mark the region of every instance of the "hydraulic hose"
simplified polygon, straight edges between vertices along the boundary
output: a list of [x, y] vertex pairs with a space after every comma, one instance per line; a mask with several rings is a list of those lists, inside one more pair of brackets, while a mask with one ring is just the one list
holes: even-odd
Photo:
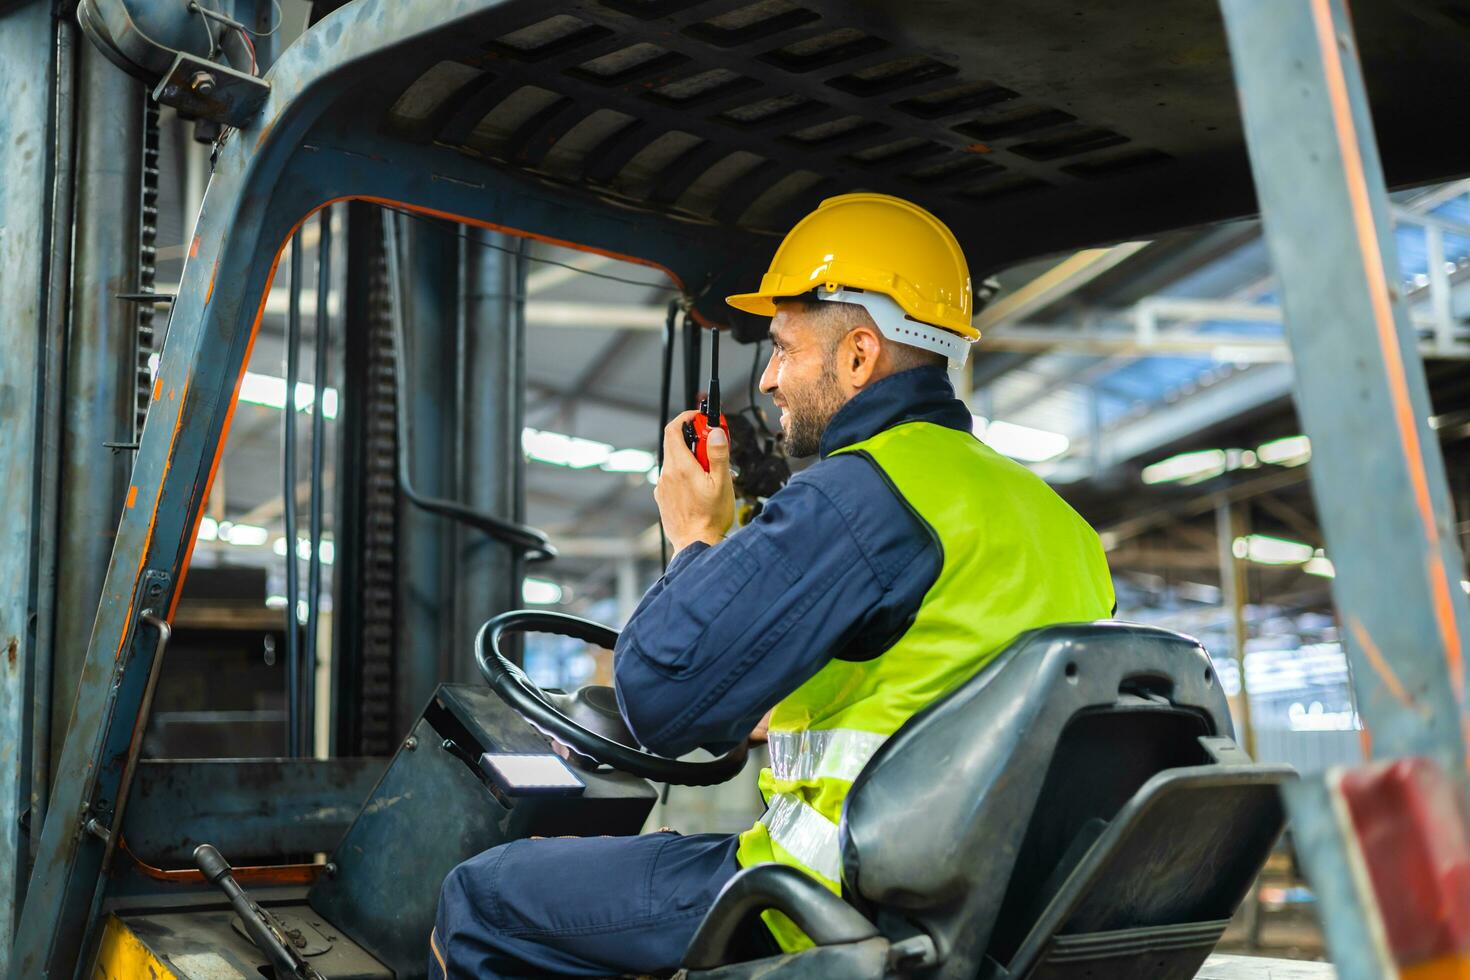
[[[663, 428], [670, 421], [671, 394], [676, 323], [680, 302], [675, 298], [668, 303], [663, 335], [660, 411], [657, 421], [657, 463], [661, 474], [664, 461], [664, 449]], [[660, 520], [661, 568], [668, 565], [668, 540]]]

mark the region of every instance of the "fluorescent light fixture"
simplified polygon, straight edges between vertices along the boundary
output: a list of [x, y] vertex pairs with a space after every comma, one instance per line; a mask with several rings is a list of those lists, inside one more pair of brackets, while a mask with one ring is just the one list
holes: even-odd
[[1282, 355], [1268, 345], [1222, 344], [1211, 348], [1209, 354], [1213, 361], [1231, 364], [1239, 368], [1255, 363], [1263, 363], [1281, 360]]
[[[264, 602], [267, 608], [284, 611], [287, 606], [287, 598], [283, 595], [269, 595]], [[303, 599], [297, 599], [297, 617], [299, 623], [306, 623], [309, 618], [309, 603]]]
[[543, 579], [528, 577], [523, 581], [523, 600], [529, 604], [542, 605], [552, 605], [561, 602], [563, 595], [563, 589], [557, 583]]
[[203, 517], [200, 522], [197, 534], [197, 539], [203, 541], [214, 541], [218, 539], [218, 524], [214, 519], [207, 517]]
[[1255, 450], [1260, 460], [1266, 463], [1291, 467], [1302, 465], [1311, 459], [1311, 446], [1309, 438], [1305, 434], [1278, 439], [1261, 445]]
[[1065, 453], [1071, 444], [1069, 438], [1063, 434], [1002, 421], [990, 421], [980, 416], [972, 416], [972, 432], [994, 450], [1008, 457], [1022, 462], [1037, 463], [1053, 459]]
[[1361, 729], [1361, 724], [1355, 712], [1348, 710], [1328, 712], [1320, 701], [1313, 701], [1308, 707], [1299, 702], [1291, 704], [1288, 710], [1288, 726], [1291, 731], [1351, 731]]
[[1178, 481], [1186, 485], [1199, 482], [1223, 474], [1227, 468], [1228, 457], [1224, 450], [1213, 449], [1181, 454], [1162, 460], [1144, 468], [1142, 472], [1143, 483], [1151, 485]]
[[1316, 555], [1305, 563], [1303, 570], [1309, 574], [1330, 578], [1335, 578], [1335, 568], [1332, 562], [1324, 556]]
[[[323, 539], [320, 543], [319, 548], [320, 561], [324, 565], [332, 565], [334, 561], [334, 545], [332, 541]], [[297, 557], [301, 560], [305, 561], [310, 559], [310, 542], [308, 538], [297, 538]], [[272, 545], [275, 554], [282, 557], [286, 556], [286, 538], [277, 536]]]
[[269, 532], [267, 528], [246, 524], [231, 524], [227, 527], [223, 522], [218, 528], [219, 536], [233, 545], [248, 546], [257, 546], [265, 544], [269, 537]]
[[650, 484], [656, 486], [661, 476], [661, 467], [655, 466], [650, 469], [646, 475], [646, 481]]
[[[282, 378], [247, 371], [241, 383], [239, 394], [239, 401], [282, 410], [286, 402], [286, 380]], [[295, 394], [295, 408], [301, 412], [310, 412], [315, 396], [314, 385], [298, 381]], [[329, 387], [322, 390], [323, 418], [336, 419], [339, 395], [336, 389]]]
[[646, 473], [650, 471], [656, 463], [656, 456], [652, 453], [637, 449], [622, 449], [613, 451], [601, 465], [601, 469], [611, 472]]
[[579, 469], [597, 467], [607, 472], [647, 474], [656, 464], [656, 455], [640, 449], [616, 449], [610, 444], [547, 430], [539, 430], [527, 427], [522, 431], [522, 448], [527, 457], [536, 462]]
[[1233, 554], [1238, 558], [1243, 558], [1256, 563], [1274, 565], [1304, 564], [1315, 558], [1315, 549], [1309, 544], [1266, 535], [1254, 534], [1234, 539], [1232, 546]]
[[613, 453], [613, 447], [609, 444], [553, 432], [526, 428], [522, 434], [522, 449], [530, 459], [545, 463], [579, 469], [602, 465], [608, 461]]

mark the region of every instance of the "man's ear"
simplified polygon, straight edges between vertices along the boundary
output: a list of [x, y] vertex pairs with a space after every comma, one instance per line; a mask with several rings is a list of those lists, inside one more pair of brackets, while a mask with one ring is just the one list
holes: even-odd
[[848, 381], [854, 389], [861, 389], [867, 386], [874, 378], [882, 351], [882, 341], [875, 327], [871, 325], [863, 324], [852, 329], [844, 340], [842, 353], [845, 358], [849, 376]]

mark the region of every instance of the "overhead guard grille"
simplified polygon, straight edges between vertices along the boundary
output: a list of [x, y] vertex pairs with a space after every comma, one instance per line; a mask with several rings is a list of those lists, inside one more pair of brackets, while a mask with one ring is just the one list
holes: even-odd
[[547, 179], [585, 186], [620, 204], [777, 234], [825, 195], [858, 187], [962, 207], [1075, 183], [1100, 181], [1171, 161], [1169, 154], [981, 77], [983, 66], [963, 65], [850, 22], [857, 15], [843, 5], [787, 0], [580, 0], [549, 16], [539, 2], [509, 2], [493, 37], [466, 40], [464, 50], [428, 69], [401, 93], [389, 113], [389, 124], [400, 137], [439, 144]]

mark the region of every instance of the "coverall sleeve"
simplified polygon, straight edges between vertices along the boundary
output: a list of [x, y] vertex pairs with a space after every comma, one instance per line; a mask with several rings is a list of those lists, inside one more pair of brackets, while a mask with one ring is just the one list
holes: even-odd
[[619, 703], [630, 729], [644, 746], [662, 755], [677, 756], [698, 747], [724, 748], [745, 738], [763, 714], [843, 650], [870, 646], [858, 636], [890, 633], [908, 622], [937, 574], [940, 558], [928, 532], [865, 460], [845, 457], [829, 459], [798, 477], [770, 500], [758, 519], [716, 546], [693, 545], [681, 551], [644, 599], [622, 633], [615, 652], [614, 673]]

